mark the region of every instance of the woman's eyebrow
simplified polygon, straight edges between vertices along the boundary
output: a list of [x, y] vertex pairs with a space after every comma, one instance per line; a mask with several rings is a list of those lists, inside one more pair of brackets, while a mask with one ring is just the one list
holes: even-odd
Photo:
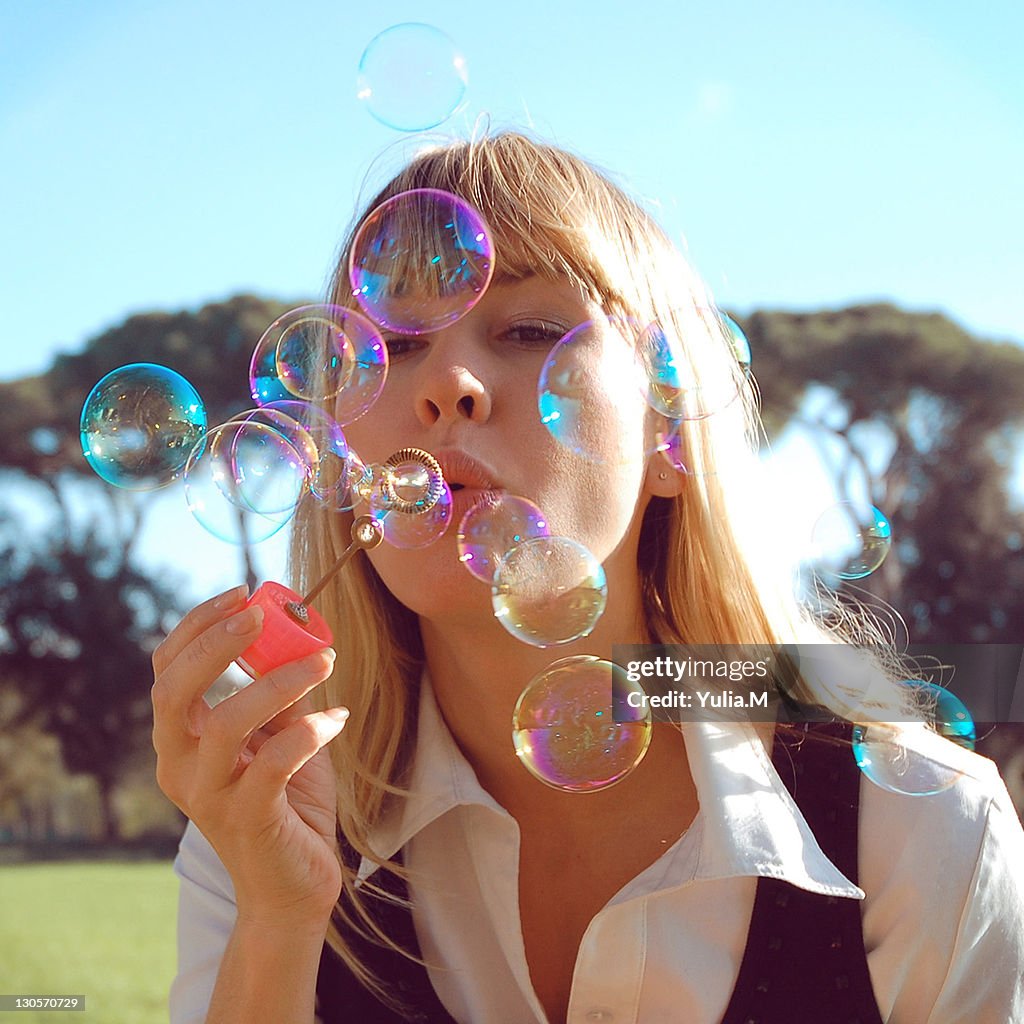
[[490, 282], [490, 286], [497, 286], [518, 284], [529, 280], [537, 276], [535, 272], [531, 270], [524, 273], [514, 273], [504, 270], [496, 269]]

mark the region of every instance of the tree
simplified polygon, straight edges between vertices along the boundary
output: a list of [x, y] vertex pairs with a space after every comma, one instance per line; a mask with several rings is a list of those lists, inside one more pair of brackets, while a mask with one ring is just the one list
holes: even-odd
[[18, 692], [7, 726], [12, 729], [31, 727], [57, 738], [67, 770], [95, 777], [103, 807], [103, 837], [117, 836], [111, 797], [120, 774], [141, 744], [148, 743], [151, 724], [149, 694], [152, 678], [150, 655], [177, 609], [171, 594], [125, 561], [121, 554], [101, 545], [92, 534], [75, 543], [62, 543], [49, 550], [8, 547], [0, 557], [0, 687]]
[[862, 490], [889, 519], [895, 547], [880, 571], [856, 584], [907, 614], [915, 643], [1019, 642], [1024, 633], [1024, 552], [1022, 511], [1009, 486], [1024, 428], [1024, 349], [1017, 345], [976, 340], [940, 314], [911, 314], [885, 304], [814, 313], [754, 313], [745, 322], [769, 434], [778, 435], [786, 424], [803, 424], [832, 443], [821, 445], [841, 497]]
[[[242, 294], [222, 303], [209, 304], [195, 312], [149, 313], [133, 316], [90, 341], [81, 353], [59, 356], [48, 371], [35, 377], [0, 383], [0, 466], [46, 488], [66, 529], [64, 543], [69, 543], [72, 511], [68, 505], [68, 486], [71, 481], [94, 482], [97, 497], [108, 505], [108, 523], [117, 526], [117, 541], [130, 553], [148, 508], [150, 495], [117, 490], [95, 476], [82, 454], [79, 423], [83, 404], [92, 387], [111, 370], [128, 363], [154, 362], [175, 370], [191, 382], [203, 399], [211, 428], [254, 404], [248, 391], [248, 368], [253, 348], [267, 327], [291, 306]], [[241, 548], [246, 578], [256, 580], [251, 549]]]
[[151, 362], [171, 367], [191, 382], [203, 398], [211, 427], [253, 404], [248, 392], [248, 368], [253, 348], [265, 330], [289, 305], [242, 294], [224, 302], [207, 305], [195, 312], [157, 312], [134, 315], [88, 342], [82, 352], [58, 356], [49, 370], [38, 376], [0, 383], [0, 465], [19, 470], [40, 480], [53, 479], [66, 472], [87, 476], [93, 474], [82, 456], [79, 438], [79, 419], [84, 401], [92, 387], [111, 370], [128, 363]]

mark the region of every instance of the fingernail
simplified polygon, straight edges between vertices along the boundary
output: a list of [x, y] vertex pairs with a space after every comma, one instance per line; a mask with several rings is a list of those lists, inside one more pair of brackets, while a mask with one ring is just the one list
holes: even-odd
[[299, 664], [304, 668], [312, 670], [321, 670], [324, 665], [324, 659], [326, 658], [328, 665], [333, 665], [336, 657], [336, 652], [331, 648], [325, 648], [316, 652], [301, 659]]
[[228, 619], [225, 626], [226, 632], [233, 635], [240, 635], [254, 631], [263, 621], [263, 608], [256, 605], [245, 609]]
[[330, 708], [325, 712], [328, 717], [335, 721], [343, 724], [348, 719], [350, 712], [348, 708], [344, 707]]
[[248, 594], [248, 587], [243, 584], [224, 592], [214, 600], [214, 608], [219, 609], [225, 609], [243, 600]]

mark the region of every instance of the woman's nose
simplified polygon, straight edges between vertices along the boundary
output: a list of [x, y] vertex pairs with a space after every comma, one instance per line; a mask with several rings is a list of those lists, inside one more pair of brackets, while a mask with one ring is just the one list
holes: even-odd
[[416, 413], [425, 426], [439, 422], [454, 422], [465, 420], [481, 423], [489, 418], [491, 411], [491, 395], [480, 374], [457, 362], [427, 361], [416, 399]]

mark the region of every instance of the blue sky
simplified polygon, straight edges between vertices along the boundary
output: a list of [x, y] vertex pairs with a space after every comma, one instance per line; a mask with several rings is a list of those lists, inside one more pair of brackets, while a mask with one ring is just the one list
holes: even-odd
[[942, 309], [984, 336], [1024, 339], [1023, 238], [1024, 78], [1016, 49], [1024, 29], [1021, 5], [999, 0], [976, 9], [946, 1], [857, 4], [635, 1], [627, 5], [521, 0], [515, 4], [293, 2], [236, 4], [206, 0], [9, 0], [0, 11], [0, 289], [7, 315], [0, 377], [43, 370], [56, 350], [73, 350], [132, 311], [190, 307], [246, 289], [287, 299], [318, 295], [367, 173], [374, 182], [420, 140], [375, 123], [354, 96], [360, 52], [374, 35], [393, 23], [426, 19], [456, 38], [471, 74], [466, 111], [441, 130], [463, 134], [481, 112], [498, 124], [528, 126], [618, 174], [681, 241], [723, 305], [740, 313], [755, 307], [810, 308], [884, 296], [912, 309]]
[[[948, 0], [847, 3], [634, 0], [627, 4], [522, 0], [509, 4], [379, 2], [171, 0], [7, 0], [0, 8], [0, 289], [7, 320], [0, 338], [0, 380], [42, 371], [58, 351], [72, 351], [134, 311], [189, 308], [245, 290], [287, 300], [319, 296], [354, 206], [424, 137], [396, 132], [374, 121], [355, 97], [356, 71], [363, 48], [381, 30], [404, 21], [429, 21], [455, 38], [469, 67], [468, 107], [439, 131], [465, 135], [481, 114], [500, 126], [525, 126], [612, 171], [685, 247], [723, 306], [740, 314], [755, 308], [816, 308], [884, 297], [910, 309], [941, 309], [981, 336], [1024, 340], [1024, 198], [1024, 74], [1019, 57], [1024, 6], [999, 0], [974, 8]], [[180, 493], [165, 500], [150, 543], [155, 550], [171, 529], [178, 543], [233, 582], [233, 560], [182, 511]]]

